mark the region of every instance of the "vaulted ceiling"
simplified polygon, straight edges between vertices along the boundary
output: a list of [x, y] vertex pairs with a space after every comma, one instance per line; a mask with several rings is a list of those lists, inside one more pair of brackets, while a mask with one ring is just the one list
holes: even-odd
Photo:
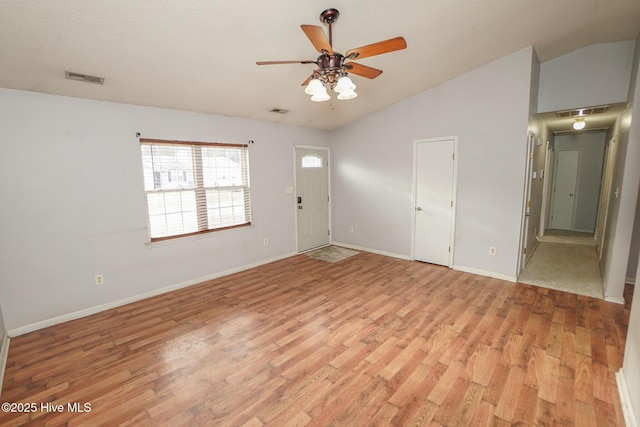
[[[399, 2], [376, 0], [275, 0], [269, 1], [157, 0], [29, 0], [0, 0], [0, 87], [133, 104], [242, 117], [328, 130], [336, 128], [532, 44], [542, 62], [592, 44], [635, 39], [640, 31], [640, 1], [632, 0], [407, 0]], [[333, 28], [333, 47], [337, 52], [402, 35], [409, 46], [404, 50], [359, 60], [361, 64], [385, 71], [373, 81], [352, 75], [359, 97], [344, 101], [311, 102], [300, 84], [311, 74], [314, 64], [256, 66], [256, 60], [315, 60], [318, 54], [299, 26], [305, 24], [324, 26], [318, 15], [331, 6], [341, 12]], [[105, 77], [103, 86], [65, 79], [65, 70]], [[270, 112], [274, 108], [290, 110], [286, 115]]]

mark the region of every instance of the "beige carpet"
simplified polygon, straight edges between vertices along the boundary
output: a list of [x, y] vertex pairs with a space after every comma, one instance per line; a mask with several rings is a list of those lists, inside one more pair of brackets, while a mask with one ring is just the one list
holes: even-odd
[[575, 232], [560, 230], [546, 230], [544, 236], [538, 238], [539, 242], [560, 243], [576, 244], [585, 245], [596, 246], [593, 233], [587, 233]]
[[350, 250], [345, 248], [334, 246], [329, 246], [309, 252], [306, 253], [307, 256], [311, 258], [324, 261], [333, 263], [338, 262], [355, 255], [359, 253], [358, 251]]
[[603, 295], [603, 286], [599, 267], [598, 256], [594, 247], [582, 244], [573, 244], [540, 242], [525, 269], [518, 278], [519, 282], [525, 283], [602, 299]]

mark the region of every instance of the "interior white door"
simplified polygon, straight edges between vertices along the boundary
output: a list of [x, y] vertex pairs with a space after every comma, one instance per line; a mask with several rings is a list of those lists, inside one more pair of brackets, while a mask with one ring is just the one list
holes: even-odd
[[312, 149], [295, 147], [296, 173], [296, 199], [298, 251], [302, 252], [329, 244], [330, 240], [329, 229], [329, 216], [328, 151], [320, 149]]
[[416, 143], [415, 224], [414, 249], [414, 259], [421, 261], [448, 266], [452, 266], [453, 244], [454, 211], [453, 203], [454, 199], [455, 167], [455, 139], [443, 139]]
[[552, 229], [567, 230], [572, 230], [573, 226], [574, 210], [578, 169], [579, 165], [579, 156], [580, 152], [576, 150], [565, 150], [557, 152], [556, 159], [556, 170], [555, 174], [552, 216], [550, 225]]

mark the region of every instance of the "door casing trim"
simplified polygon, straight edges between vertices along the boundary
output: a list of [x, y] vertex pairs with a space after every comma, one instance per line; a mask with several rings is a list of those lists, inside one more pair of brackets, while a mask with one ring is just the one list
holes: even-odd
[[330, 235], [329, 236], [329, 244], [324, 246], [332, 245], [331, 244], [333, 238], [332, 221], [332, 201], [331, 168], [330, 148], [322, 146], [296, 145], [294, 143], [292, 152], [293, 158], [293, 169], [294, 191], [292, 199], [292, 208], [294, 211], [294, 226], [296, 246], [296, 253], [303, 253], [308, 251], [300, 251], [299, 245], [298, 226], [297, 203], [296, 204], [297, 184], [297, 163], [296, 150], [300, 149], [303, 150], [321, 150], [327, 152], [327, 163], [328, 161], [327, 169], [328, 189], [327, 189], [329, 198], [328, 203], [328, 226]]
[[457, 188], [458, 166], [458, 135], [447, 136], [427, 138], [417, 139], [413, 141], [413, 163], [412, 186], [412, 205], [411, 242], [411, 254], [410, 258], [415, 261], [415, 244], [416, 222], [416, 212], [417, 170], [417, 152], [418, 144], [425, 143], [453, 140], [454, 144], [453, 149], [453, 153], [454, 157], [453, 161], [452, 198], [453, 203], [452, 212], [452, 224], [450, 232], [450, 247], [448, 265], [449, 268], [453, 268], [454, 264], [456, 215], [457, 207]]

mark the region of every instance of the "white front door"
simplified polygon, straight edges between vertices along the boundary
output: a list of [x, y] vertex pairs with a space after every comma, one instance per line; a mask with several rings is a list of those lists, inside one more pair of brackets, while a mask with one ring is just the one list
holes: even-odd
[[455, 160], [454, 156], [456, 145], [453, 138], [416, 141], [415, 162], [415, 174], [416, 178], [415, 189], [415, 218], [414, 259], [420, 261], [443, 265], [451, 267], [453, 263], [453, 243], [455, 184]]
[[329, 224], [328, 150], [295, 147], [296, 175], [296, 201], [297, 223], [298, 252], [302, 252], [330, 244]]
[[572, 230], [573, 226], [574, 210], [578, 169], [579, 163], [579, 151], [575, 150], [563, 150], [557, 152], [557, 158], [554, 185], [552, 216], [549, 228], [563, 230]]

